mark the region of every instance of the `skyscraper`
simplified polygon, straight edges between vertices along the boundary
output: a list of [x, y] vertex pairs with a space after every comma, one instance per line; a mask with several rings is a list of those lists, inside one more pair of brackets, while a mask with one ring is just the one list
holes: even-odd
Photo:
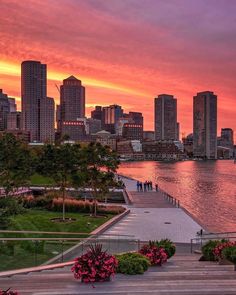
[[175, 98], [171, 95], [166, 94], [162, 94], [155, 98], [155, 139], [158, 140], [177, 140], [177, 99]]
[[10, 103], [8, 99], [8, 95], [3, 93], [2, 89], [0, 89], [0, 131], [3, 131], [7, 129], [7, 118], [8, 114], [10, 111]]
[[209, 159], [217, 159], [217, 97], [214, 93], [209, 91], [204, 91], [206, 92], [201, 92], [194, 96], [193, 101], [193, 153], [195, 157], [199, 157]]
[[63, 81], [63, 85], [60, 86], [60, 104], [61, 116], [60, 118], [61, 122], [66, 121], [75, 121], [79, 118], [81, 118], [85, 117], [85, 88], [86, 87], [82, 86], [81, 81], [74, 77], [75, 76], [71, 76], [64, 80]]
[[102, 116], [103, 112], [102, 110], [102, 106], [95, 106], [95, 108], [92, 112], [91, 110], [91, 118], [94, 119], [102, 121]]
[[55, 106], [54, 99], [49, 97], [40, 100], [40, 142], [42, 142], [53, 143], [55, 139], [55, 126], [54, 128], [55, 120]]
[[120, 119], [123, 115], [123, 110], [121, 106], [117, 105], [109, 105], [111, 106], [103, 107], [103, 120], [104, 126], [103, 126], [105, 130], [113, 134], [114, 134], [117, 132], [119, 117]]
[[47, 86], [47, 68], [46, 64], [42, 64], [38, 61], [24, 61], [21, 65], [21, 80], [22, 114], [22, 129], [30, 132], [30, 141], [40, 141], [40, 108], [41, 106], [40, 102], [42, 99], [46, 100]]

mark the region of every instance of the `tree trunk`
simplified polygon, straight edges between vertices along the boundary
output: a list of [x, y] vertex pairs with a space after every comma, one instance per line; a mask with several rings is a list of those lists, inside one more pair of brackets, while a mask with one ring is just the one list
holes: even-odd
[[63, 221], [65, 221], [65, 187], [63, 187], [62, 192], [63, 206], [63, 212], [62, 213], [63, 217]]

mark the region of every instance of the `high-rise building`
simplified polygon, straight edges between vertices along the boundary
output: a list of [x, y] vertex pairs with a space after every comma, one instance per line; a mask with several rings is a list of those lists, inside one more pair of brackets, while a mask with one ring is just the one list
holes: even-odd
[[7, 118], [8, 114], [10, 111], [10, 102], [9, 102], [7, 94], [4, 94], [1, 88], [0, 91], [0, 131], [3, 131], [7, 129]]
[[112, 134], [114, 134], [117, 132], [119, 117], [120, 119], [123, 115], [123, 110], [121, 106], [117, 105], [109, 105], [111, 106], [103, 107], [103, 120], [104, 124], [103, 127], [104, 129]]
[[217, 159], [217, 97], [214, 93], [209, 91], [204, 91], [206, 92], [201, 92], [194, 96], [193, 101], [193, 153], [195, 157], [199, 157], [207, 159]]
[[40, 109], [42, 105], [40, 102], [42, 100], [46, 101], [47, 94], [47, 68], [46, 64], [42, 64], [38, 61], [24, 61], [21, 65], [21, 78], [22, 116], [22, 129], [30, 132], [30, 141], [40, 141], [40, 127], [42, 126], [40, 123]]
[[49, 97], [40, 100], [40, 142], [42, 142], [53, 143], [55, 139], [55, 125], [54, 127], [55, 121], [55, 106], [54, 99]]
[[86, 87], [82, 86], [81, 81], [74, 77], [75, 76], [71, 76], [66, 79], [63, 80], [63, 85], [60, 86], [60, 107], [61, 115], [60, 117], [61, 123], [65, 121], [75, 121], [79, 118], [81, 118], [85, 117], [85, 88]]
[[155, 139], [158, 140], [177, 140], [177, 99], [170, 95], [164, 94], [162, 94], [155, 98]]
[[128, 140], [138, 140], [142, 141], [143, 139], [143, 125], [141, 125], [134, 123], [124, 123], [122, 131], [122, 137]]
[[135, 124], [142, 125], [143, 127], [143, 116], [141, 112], [129, 112], [128, 116], [130, 117], [128, 118], [131, 118]]
[[103, 117], [103, 113], [102, 106], [95, 106], [95, 110], [91, 111], [91, 118], [93, 119], [100, 120], [102, 123]]
[[16, 101], [15, 103], [15, 98], [9, 97], [8, 96], [8, 100], [10, 105], [10, 112], [16, 112], [17, 110]]
[[223, 128], [222, 127], [221, 132], [220, 142], [219, 142], [221, 146], [232, 148], [233, 148], [234, 142], [234, 133], [232, 129], [230, 128]]
[[9, 114], [8, 112], [7, 119], [7, 130], [18, 130], [22, 129], [21, 126], [21, 121], [22, 123], [21, 116], [21, 112], [10, 112]]

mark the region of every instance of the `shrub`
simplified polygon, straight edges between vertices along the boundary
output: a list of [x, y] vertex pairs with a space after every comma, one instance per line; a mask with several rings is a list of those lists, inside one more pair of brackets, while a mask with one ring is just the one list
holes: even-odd
[[50, 209], [52, 205], [53, 196], [46, 194], [46, 195], [40, 196], [35, 197], [31, 195], [21, 198], [21, 202], [23, 207], [26, 208], [34, 208], [36, 207]]
[[42, 253], [40, 254], [44, 253], [44, 251], [45, 241], [29, 241], [25, 240], [27, 241], [21, 241], [20, 246], [23, 249], [28, 252], [33, 253], [36, 251], [38, 253]]
[[216, 261], [216, 258], [213, 252], [213, 251], [217, 245], [218, 245], [223, 241], [219, 240], [211, 240], [206, 243], [206, 244], [202, 246], [202, 252], [204, 260], [209, 261]]
[[75, 263], [71, 270], [73, 272], [76, 279], [81, 279], [81, 281], [86, 283], [93, 282], [101, 282], [109, 280], [111, 275], [114, 275], [116, 269], [118, 265], [118, 262], [115, 256], [109, 255], [106, 251], [102, 251], [102, 245], [96, 243], [93, 247], [91, 244], [87, 253], [75, 259]]
[[1, 242], [0, 243], [0, 254], [11, 256], [13, 256], [14, 255], [15, 245], [17, 242], [15, 241], [3, 241]]
[[149, 242], [150, 246], [152, 244], [158, 247], [160, 247], [164, 249], [167, 255], [167, 257], [168, 259], [174, 255], [176, 251], [176, 247], [172, 241], [168, 239], [163, 239], [159, 241], [151, 241]]
[[147, 257], [152, 265], [162, 265], [163, 263], [167, 261], [167, 255], [164, 249], [160, 247], [156, 246], [152, 244], [147, 244], [149, 245], [145, 245], [140, 249], [139, 253]]
[[21, 204], [19, 204], [17, 199], [13, 197], [9, 197], [5, 198], [1, 198], [0, 201], [0, 207], [3, 211], [4, 209], [5, 216], [10, 216], [24, 213], [24, 209]]
[[7, 229], [10, 223], [10, 219], [7, 213], [4, 209], [0, 209], [0, 229], [3, 230]]
[[125, 210], [125, 208], [121, 206], [109, 206], [99, 205], [98, 207], [98, 211], [99, 213], [112, 214], [120, 214], [124, 212]]
[[118, 273], [127, 274], [131, 275], [142, 274], [146, 271], [147, 271], [148, 267], [150, 264], [149, 259], [144, 256], [138, 253], [123, 253], [125, 254], [116, 255], [116, 257], [118, 260], [118, 266], [117, 271]]
[[213, 251], [214, 257], [215, 255], [216, 260], [219, 260], [223, 258], [222, 252], [225, 248], [232, 247], [236, 246], [236, 241], [226, 241], [228, 242], [224, 242], [217, 244]]
[[222, 256], [233, 263], [236, 264], [236, 245], [232, 246], [234, 245], [230, 246], [229, 246], [223, 249], [222, 252]]
[[[67, 198], [66, 200], [65, 198], [65, 210], [68, 212], [75, 212], [88, 213], [92, 212], [92, 203], [88, 201], [86, 201], [71, 199]], [[51, 209], [58, 212], [62, 211], [63, 201], [63, 199], [61, 198], [54, 198], [52, 201], [52, 205]]]

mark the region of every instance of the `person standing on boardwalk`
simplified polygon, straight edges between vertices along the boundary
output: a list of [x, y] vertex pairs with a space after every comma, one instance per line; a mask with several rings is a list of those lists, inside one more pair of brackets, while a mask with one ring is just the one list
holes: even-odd
[[145, 181], [144, 184], [144, 191], [146, 191], [147, 185], [147, 181]]
[[137, 191], [140, 191], [140, 183], [141, 182], [137, 181]]
[[140, 191], [143, 191], [143, 185], [141, 181], [140, 184]]
[[158, 190], [158, 184], [156, 182], [155, 187], [156, 193]]

